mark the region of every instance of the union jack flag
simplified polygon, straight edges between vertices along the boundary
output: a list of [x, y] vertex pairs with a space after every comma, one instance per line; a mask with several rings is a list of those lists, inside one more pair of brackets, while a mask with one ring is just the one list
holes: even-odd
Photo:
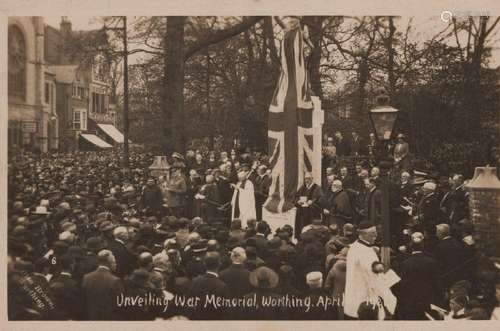
[[272, 181], [269, 191], [269, 196], [264, 205], [267, 210], [274, 213], [284, 213], [294, 207], [293, 200], [296, 192], [303, 184], [304, 173], [312, 171], [313, 149], [313, 130], [312, 125], [313, 103], [311, 99], [311, 91], [304, 56], [304, 37], [300, 26], [286, 32], [282, 42], [281, 73], [269, 108], [268, 123], [268, 144], [270, 155], [270, 167], [272, 171]]

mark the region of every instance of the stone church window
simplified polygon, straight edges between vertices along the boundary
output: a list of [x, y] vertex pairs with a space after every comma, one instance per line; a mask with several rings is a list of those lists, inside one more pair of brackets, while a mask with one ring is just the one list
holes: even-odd
[[24, 35], [20, 28], [16, 26], [11, 26], [8, 30], [8, 94], [12, 96], [18, 97], [24, 100], [26, 88], [26, 47]]

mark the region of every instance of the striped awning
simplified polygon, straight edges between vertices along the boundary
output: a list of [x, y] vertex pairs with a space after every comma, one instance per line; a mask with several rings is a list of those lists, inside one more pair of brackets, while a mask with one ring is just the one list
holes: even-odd
[[121, 143], [120, 144], [124, 142], [124, 137], [123, 135], [114, 125], [110, 124], [101, 124], [97, 123], [98, 126], [103, 132], [117, 143]]
[[112, 148], [113, 146], [109, 144], [97, 136], [93, 134], [83, 134], [83, 133], [79, 135], [89, 142], [96, 146], [100, 148]]

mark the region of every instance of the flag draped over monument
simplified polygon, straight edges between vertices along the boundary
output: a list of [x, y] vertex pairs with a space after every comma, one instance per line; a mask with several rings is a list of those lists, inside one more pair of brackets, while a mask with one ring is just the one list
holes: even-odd
[[272, 171], [272, 183], [269, 190], [269, 196], [264, 206], [269, 211], [275, 213], [285, 212], [294, 207], [293, 201], [295, 193], [303, 183], [304, 173], [312, 170], [313, 150], [313, 131], [312, 127], [313, 105], [310, 86], [308, 79], [304, 56], [304, 39], [302, 30], [299, 26], [286, 32], [282, 44], [281, 73], [269, 108], [268, 123], [268, 144], [270, 156], [270, 167]]

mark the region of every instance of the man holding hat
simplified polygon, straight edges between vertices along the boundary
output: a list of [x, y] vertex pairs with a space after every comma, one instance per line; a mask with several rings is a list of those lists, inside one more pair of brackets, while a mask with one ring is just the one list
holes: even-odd
[[254, 192], [254, 186], [252, 182], [247, 179], [250, 169], [248, 165], [242, 165], [238, 168], [237, 173], [238, 181], [236, 185], [233, 185], [234, 190], [233, 195], [231, 202], [232, 208], [231, 220], [240, 219], [242, 223], [242, 227], [246, 227], [248, 220], [252, 219], [256, 219], [255, 197]]

